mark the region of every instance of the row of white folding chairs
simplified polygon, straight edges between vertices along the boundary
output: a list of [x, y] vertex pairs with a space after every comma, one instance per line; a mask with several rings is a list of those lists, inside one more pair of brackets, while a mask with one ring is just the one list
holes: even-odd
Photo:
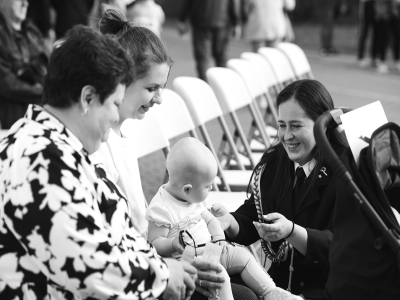
[[[163, 93], [163, 104], [154, 107], [148, 112], [143, 120], [136, 120], [130, 119], [125, 121], [121, 129], [125, 136], [136, 140], [136, 151], [138, 158], [145, 156], [154, 152], [162, 150], [166, 158], [169, 152], [171, 139], [184, 136], [190, 136], [195, 138], [199, 138], [194, 123], [185, 103], [179, 95], [171, 90], [165, 89]], [[221, 167], [217, 159], [218, 169], [218, 175], [220, 179], [215, 182], [214, 187], [214, 191], [212, 191], [207, 199], [207, 205], [210, 206], [215, 203], [220, 203], [227, 207], [228, 211], [235, 211], [244, 201], [247, 197], [246, 192], [231, 192], [230, 185], [222, 188], [226, 191], [222, 191], [217, 187], [226, 184], [225, 172]], [[246, 175], [251, 176], [250, 171]], [[207, 147], [210, 144], [206, 143]]]
[[[259, 49], [257, 53], [246, 52], [241, 54], [241, 59], [232, 59], [227, 62], [228, 67], [239, 73], [245, 82], [253, 99], [259, 99], [263, 100], [260, 104], [261, 109], [264, 113], [265, 121], [267, 116], [266, 111], [267, 106], [271, 114], [273, 124], [276, 128], [277, 114], [276, 103], [271, 93], [275, 96], [289, 83], [295, 80], [307, 78], [313, 79], [314, 77], [308, 60], [303, 50], [295, 44], [291, 43], [279, 43], [277, 48], [263, 47]], [[270, 137], [276, 135], [276, 130], [269, 125], [266, 130]], [[259, 144], [252, 142], [251, 149], [261, 150]], [[251, 66], [245, 61], [250, 62]]]
[[[223, 205], [231, 212], [236, 210], [248, 197], [247, 193], [243, 190], [246, 188], [251, 176], [251, 171], [241, 170], [223, 170], [223, 169], [218, 159], [205, 124], [214, 118], [218, 118], [222, 125], [225, 123], [223, 118], [222, 111], [210, 87], [203, 81], [198, 78], [178, 78], [173, 85], [179, 88], [180, 84], [187, 84], [188, 90], [195, 88], [194, 93], [189, 96], [185, 97], [185, 101], [174, 91], [167, 89], [163, 91], [163, 104], [155, 106], [148, 112], [143, 120], [129, 120], [125, 121], [121, 129], [126, 136], [137, 141], [136, 151], [139, 158], [154, 152], [162, 150], [166, 158], [170, 148], [170, 140], [180, 137], [183, 135], [199, 138], [195, 128], [198, 127], [205, 143], [215, 155], [218, 167], [218, 180], [214, 183], [215, 190], [211, 191], [206, 201], [208, 209], [215, 203], [219, 203]], [[259, 262], [265, 259], [262, 255], [260, 248], [257, 244], [248, 247]], [[203, 92], [198, 96], [203, 96], [212, 98], [214, 101], [205, 101], [208, 103], [199, 104], [196, 97], [192, 97], [199, 92], [196, 88], [202, 88]], [[240, 192], [234, 192], [230, 190], [235, 187], [239, 188]], [[225, 131], [228, 136], [230, 131]], [[223, 192], [218, 187], [222, 187]]]

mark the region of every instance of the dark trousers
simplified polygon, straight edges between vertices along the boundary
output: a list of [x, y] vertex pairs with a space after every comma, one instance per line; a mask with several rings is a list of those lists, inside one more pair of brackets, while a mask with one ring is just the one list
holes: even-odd
[[329, 49], [333, 47], [333, 37], [334, 23], [338, 16], [340, 7], [340, 0], [324, 0], [320, 2], [321, 16], [321, 48]]
[[[365, 46], [369, 31], [371, 31], [373, 27], [374, 23], [374, 1], [369, 1], [363, 2], [359, 1], [359, 26], [357, 55], [358, 59], [363, 59], [365, 52]], [[372, 50], [372, 42], [371, 45], [371, 55], [373, 59], [375, 59], [374, 54]]]
[[378, 58], [382, 61], [386, 60], [387, 49], [391, 41], [392, 43], [393, 56], [395, 61], [399, 61], [400, 51], [400, 22], [398, 17], [393, 17], [389, 20], [383, 20], [375, 21], [374, 26], [373, 51], [374, 57]]
[[193, 49], [196, 62], [196, 66], [199, 78], [200, 78], [206, 81], [206, 71], [208, 66], [211, 55], [214, 60], [216, 66], [221, 67], [226, 67], [227, 57], [227, 53], [228, 45], [230, 40], [231, 32], [231, 27], [223, 27], [221, 28], [193, 28], [192, 33], [192, 37]]

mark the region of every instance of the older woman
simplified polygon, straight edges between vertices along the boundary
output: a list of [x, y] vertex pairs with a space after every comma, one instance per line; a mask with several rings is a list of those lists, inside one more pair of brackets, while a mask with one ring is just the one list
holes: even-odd
[[[135, 148], [136, 141], [125, 137], [121, 131], [122, 123], [127, 119], [143, 119], [146, 113], [153, 105], [162, 103], [162, 91], [167, 81], [172, 62], [162, 41], [155, 33], [146, 28], [134, 26], [118, 11], [108, 6], [104, 6], [100, 26], [101, 32], [115, 35], [120, 43], [130, 54], [134, 63], [135, 81], [127, 87], [124, 101], [119, 111], [120, 119], [111, 129], [108, 141], [102, 144], [99, 151], [90, 158], [100, 166], [104, 166], [110, 178], [114, 180], [126, 195], [132, 210], [132, 221], [139, 232], [146, 236], [148, 224], [145, 218], [147, 203], [143, 194]], [[201, 293], [195, 293], [193, 297], [204, 299], [210, 295], [209, 288], [220, 287], [224, 279], [217, 274], [211, 274], [209, 270], [221, 271], [217, 265], [212, 265], [195, 260], [194, 264], [198, 271], [198, 280], [196, 280], [196, 289]], [[234, 284], [233, 292], [236, 299], [258, 299], [250, 289]]]
[[[324, 288], [329, 270], [328, 261], [329, 247], [332, 240], [332, 222], [335, 199], [336, 178], [325, 162], [317, 147], [313, 133], [313, 126], [318, 117], [324, 112], [334, 107], [329, 93], [320, 82], [313, 80], [300, 80], [289, 85], [279, 93], [277, 100], [279, 113], [278, 124], [279, 142], [266, 151], [263, 157], [254, 170], [252, 179], [253, 192], [250, 198], [234, 213], [228, 214], [224, 208], [217, 205], [212, 208], [212, 212], [219, 218], [227, 236], [231, 240], [248, 246], [261, 238], [263, 250], [272, 263], [269, 273], [278, 287], [291, 288], [292, 293], [301, 295], [306, 299], [326, 299]], [[339, 153], [345, 148], [346, 144], [341, 136], [331, 135], [330, 140]]]
[[107, 137], [111, 126], [119, 120], [119, 109], [123, 102], [125, 87], [132, 82], [132, 65], [131, 60], [117, 42], [79, 25], [67, 33], [66, 41], [53, 51], [44, 85], [44, 107], [30, 106], [25, 117], [14, 124], [0, 145], [0, 299], [148, 299], [158, 298], [164, 292], [164, 299], [185, 299], [193, 293], [197, 270], [188, 263], [160, 259], [153, 247], [131, 226], [129, 206], [118, 187], [105, 177], [101, 169], [96, 170], [89, 157]]

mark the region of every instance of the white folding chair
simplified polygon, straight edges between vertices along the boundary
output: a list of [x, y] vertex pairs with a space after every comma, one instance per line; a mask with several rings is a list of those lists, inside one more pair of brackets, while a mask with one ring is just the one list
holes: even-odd
[[[267, 106], [262, 108], [267, 114], [268, 107], [271, 112], [272, 116], [275, 127], [277, 123], [277, 111], [274, 103], [272, 99], [269, 94], [268, 87], [264, 83], [258, 69], [255, 64], [247, 60], [243, 59], [230, 59], [227, 63], [227, 67], [237, 72], [242, 78], [248, 88], [255, 105], [257, 112], [260, 116], [260, 118], [265, 120], [260, 111], [259, 105], [256, 100], [260, 98], [266, 100]], [[273, 126], [267, 125], [265, 129], [270, 144], [270, 140], [276, 137], [278, 131]]]
[[[198, 127], [205, 143], [219, 161], [224, 169], [224, 175], [231, 189], [246, 191], [251, 175], [252, 171], [245, 170], [243, 163], [241, 162], [239, 153], [225, 120], [220, 106], [213, 90], [205, 81], [192, 77], [178, 77], [174, 79], [173, 84], [174, 89], [182, 98], [184, 100], [196, 127]], [[234, 159], [236, 159], [238, 170], [228, 170], [230, 161], [228, 158], [225, 162], [221, 161], [222, 157], [222, 153], [217, 153], [211, 139], [206, 127], [206, 123], [217, 119], [218, 121], [231, 152]]]
[[136, 147], [137, 157], [140, 158], [159, 150], [163, 150], [163, 151], [166, 156], [169, 151], [170, 144], [168, 139], [164, 135], [161, 127], [154, 113], [150, 110], [142, 120], [127, 119], [122, 125], [121, 131], [127, 138], [131, 138], [137, 140]]
[[276, 48], [268, 47], [262, 47], [258, 49], [258, 53], [262, 55], [268, 60], [271, 65], [280, 85], [282, 90], [287, 84], [292, 82], [292, 81], [296, 80], [296, 76], [293, 70], [289, 60], [285, 54], [280, 50]]
[[1, 139], [7, 135], [8, 134], [8, 130], [4, 129], [0, 129], [0, 139]]
[[[170, 140], [178, 137], [184, 134], [188, 134], [197, 139], [197, 134], [195, 130], [195, 126], [192, 120], [189, 112], [182, 98], [175, 92], [169, 89], [164, 89], [163, 94], [163, 101], [162, 105], [154, 106], [152, 110], [154, 113], [166, 138]], [[222, 168], [217, 159], [219, 175], [225, 187], [226, 192], [221, 192], [217, 187], [215, 191], [211, 191], [207, 199], [207, 207], [211, 207], [215, 203], [221, 203], [230, 211], [235, 211], [247, 198], [246, 192], [231, 192], [223, 173]]]
[[[242, 108], [248, 108], [251, 114], [253, 123], [255, 127], [260, 133], [261, 139], [265, 146], [265, 148], [269, 147], [270, 141], [265, 131], [265, 124], [257, 107], [255, 106], [249, 90], [240, 75], [236, 72], [228, 68], [212, 67], [207, 70], [206, 74], [208, 82], [214, 91], [220, 104], [224, 114], [228, 114], [231, 118], [235, 127], [235, 132], [234, 136], [239, 138], [244, 149], [242, 152], [248, 159], [250, 163], [250, 167], [252, 170], [260, 159], [261, 159], [262, 153], [254, 153], [251, 151], [248, 138], [244, 132], [242, 126], [236, 113], [236, 111]], [[251, 133], [250, 140], [255, 136]], [[246, 165], [246, 161], [242, 162]], [[225, 146], [223, 142], [222, 147]]]
[[262, 55], [258, 53], [250, 52], [244, 52], [241, 54], [241, 58], [251, 62], [258, 70], [258, 74], [262, 79], [266, 86], [266, 91], [270, 91], [271, 88], [276, 96], [280, 90], [280, 85], [278, 80], [272, 67], [268, 60]]
[[[164, 89], [162, 96], [163, 100], [162, 105], [157, 105], [152, 108], [152, 111], [155, 115], [161, 127], [165, 137], [170, 140], [180, 136], [184, 134], [188, 134], [192, 137], [198, 139], [198, 136], [195, 130], [195, 126], [184, 102], [180, 96], [175, 92], [169, 89]], [[222, 188], [227, 191], [231, 191], [229, 185], [224, 175], [222, 166], [217, 159], [218, 169], [218, 175], [220, 179]], [[214, 190], [219, 190], [217, 184], [214, 185]]]
[[297, 79], [314, 79], [310, 64], [303, 50], [297, 45], [293, 43], [282, 42], [277, 45], [277, 48], [280, 50], [288, 57]]

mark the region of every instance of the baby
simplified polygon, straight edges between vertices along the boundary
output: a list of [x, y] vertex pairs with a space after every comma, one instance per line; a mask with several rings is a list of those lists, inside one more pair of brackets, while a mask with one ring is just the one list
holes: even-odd
[[[169, 176], [169, 181], [161, 187], [150, 203], [147, 211], [146, 218], [149, 222], [149, 232], [148, 237], [160, 255], [179, 258], [184, 249], [184, 245], [195, 246], [196, 253], [201, 255], [204, 250], [204, 243], [213, 242], [223, 246], [220, 262], [224, 268], [225, 281], [221, 290], [221, 300], [233, 299], [230, 282], [229, 275], [240, 273], [242, 279], [248, 287], [252, 289], [256, 294], [264, 299], [303, 299], [275, 286], [271, 278], [246, 248], [242, 246], [226, 243], [224, 232], [218, 221], [206, 208], [204, 201], [208, 196], [217, 173], [217, 163], [212, 153], [203, 143], [193, 138], [183, 138], [173, 146], [167, 158], [167, 168]], [[181, 234], [186, 231], [190, 234]]]

